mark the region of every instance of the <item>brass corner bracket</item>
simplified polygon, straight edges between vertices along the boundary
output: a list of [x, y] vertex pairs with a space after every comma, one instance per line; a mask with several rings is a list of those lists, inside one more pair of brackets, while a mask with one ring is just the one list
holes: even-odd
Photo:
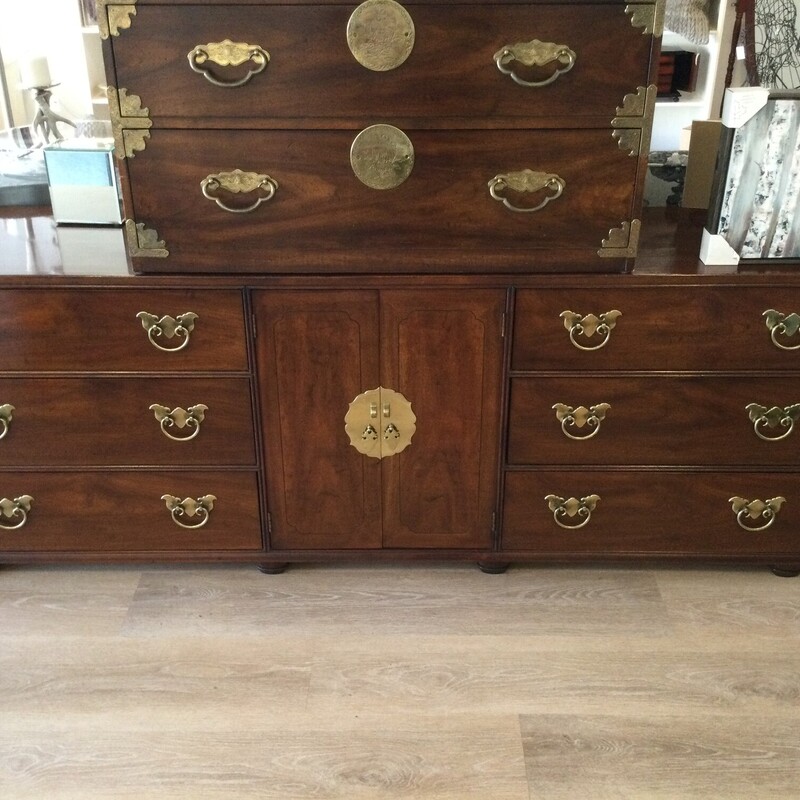
[[627, 150], [630, 157], [638, 157], [644, 149], [648, 148], [652, 132], [653, 121], [657, 92], [657, 87], [652, 84], [646, 87], [641, 86], [633, 93], [626, 94], [623, 99], [622, 104], [616, 108], [616, 116], [611, 120], [612, 136], [622, 150]]
[[126, 238], [130, 257], [146, 257], [165, 258], [169, 256], [169, 252], [166, 248], [164, 240], [159, 240], [157, 231], [145, 227], [144, 223], [137, 223], [132, 219], [125, 219]]
[[109, 110], [114, 138], [116, 155], [120, 159], [133, 158], [136, 152], [143, 151], [150, 136], [150, 130], [152, 126], [148, 108], [142, 106], [141, 98], [137, 95], [128, 93], [126, 88], [118, 88], [110, 85], [106, 88], [109, 102]]
[[96, 0], [99, 33], [102, 39], [107, 39], [111, 36], [118, 36], [121, 30], [130, 28], [132, 22], [131, 17], [137, 14], [135, 4], [138, 0], [130, 0], [122, 5], [114, 0]]
[[601, 248], [597, 252], [598, 256], [606, 258], [623, 258], [636, 257], [638, 250], [638, 245], [641, 228], [641, 220], [635, 218], [629, 222], [623, 221], [620, 227], [610, 229], [608, 237], [602, 240]]
[[631, 23], [634, 28], [642, 28], [642, 35], [651, 35], [659, 37], [663, 36], [665, 15], [665, 0], [656, 0], [656, 2], [651, 4], [627, 4], [624, 10], [631, 18]]

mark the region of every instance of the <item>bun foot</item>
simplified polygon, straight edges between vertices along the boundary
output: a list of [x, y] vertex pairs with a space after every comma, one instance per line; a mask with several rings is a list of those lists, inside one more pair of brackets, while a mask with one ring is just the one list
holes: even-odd
[[500, 574], [505, 573], [509, 566], [509, 562], [484, 562], [486, 561], [477, 563], [478, 568], [484, 573], [489, 574]]
[[774, 566], [770, 568], [773, 574], [779, 577], [783, 577], [787, 578], [796, 577], [800, 574], [800, 567], [780, 567]]
[[287, 562], [272, 562], [268, 563], [262, 563], [258, 564], [259, 571], [265, 574], [272, 575], [280, 574], [284, 572], [288, 565]]

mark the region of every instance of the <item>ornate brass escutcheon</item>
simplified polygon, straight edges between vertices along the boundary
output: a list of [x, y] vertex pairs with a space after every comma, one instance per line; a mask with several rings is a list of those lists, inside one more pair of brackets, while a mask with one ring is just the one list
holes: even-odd
[[[197, 529], [204, 526], [208, 522], [216, 497], [209, 494], [196, 499], [190, 498], [181, 499], [173, 495], [165, 494], [160, 498], [165, 502], [175, 524], [183, 528], [192, 529]], [[193, 523], [187, 524], [180, 520], [185, 518], [197, 520]]]
[[[565, 180], [556, 174], [541, 172], [526, 169], [521, 171], [498, 174], [488, 182], [489, 191], [492, 198], [503, 203], [505, 207], [512, 211], [526, 213], [534, 212], [543, 208], [551, 201], [561, 196], [566, 186]], [[520, 206], [513, 204], [503, 193], [508, 190], [520, 194], [527, 193], [542, 197], [541, 201], [535, 206]]]
[[[200, 430], [200, 425], [204, 419], [208, 407], [203, 404], [198, 404], [185, 409], [178, 407], [172, 410], [165, 406], [157, 404], [149, 405], [149, 410], [153, 411], [156, 419], [160, 423], [160, 427], [165, 436], [175, 441], [183, 442], [192, 440], [197, 436]], [[176, 436], [171, 433], [169, 429], [188, 430], [188, 435]]]
[[772, 341], [778, 348], [786, 350], [795, 350], [800, 349], [800, 341], [796, 344], [791, 345], [783, 344], [778, 340], [778, 337], [784, 337], [790, 339], [798, 334], [800, 330], [800, 316], [796, 313], [792, 313], [785, 315], [773, 309], [765, 310], [762, 315], [765, 319], [766, 325], [770, 332], [770, 337]]
[[[560, 423], [564, 435], [570, 439], [578, 441], [588, 440], [593, 437], [599, 432], [601, 423], [605, 418], [605, 414], [610, 408], [609, 403], [601, 403], [588, 408], [581, 406], [575, 408], [561, 403], [557, 403], [551, 407], [556, 411], [556, 418]], [[576, 435], [570, 432], [568, 428], [575, 430], [583, 429], [587, 428], [588, 433]]]
[[346, 36], [349, 49], [358, 63], [373, 71], [387, 71], [397, 68], [405, 62], [413, 50], [415, 39], [415, 29], [413, 21], [407, 10], [394, 0], [366, 0], [354, 10], [347, 24]]
[[[251, 172], [245, 172], [239, 169], [233, 171], [211, 174], [202, 180], [200, 185], [203, 196], [213, 201], [223, 210], [233, 213], [246, 213], [254, 211], [264, 202], [271, 200], [278, 188], [278, 182], [268, 175]], [[245, 206], [232, 205], [216, 194], [221, 191], [232, 195], [258, 193], [253, 202]]]
[[[588, 523], [597, 504], [601, 498], [595, 494], [580, 498], [571, 497], [567, 499], [551, 494], [545, 497], [549, 508], [553, 513], [554, 520], [560, 527], [573, 530], [581, 528]], [[564, 524], [567, 519], [575, 519], [577, 524]]]
[[[575, 347], [584, 351], [590, 351], [599, 350], [607, 344], [610, 338], [610, 334], [616, 324], [617, 319], [621, 316], [621, 312], [617, 310], [612, 310], [598, 316], [591, 314], [584, 316], [566, 309], [560, 315], [569, 334], [570, 340]], [[575, 338], [579, 336], [590, 338], [598, 334], [602, 339], [597, 345], [587, 346], [580, 344]]]
[[381, 190], [395, 188], [403, 183], [411, 174], [414, 164], [414, 148], [412, 142], [404, 132], [394, 126], [385, 124], [377, 124], [362, 130], [352, 142], [350, 153], [351, 166], [356, 177], [368, 187]]
[[[776, 497], [765, 501], [759, 500], [750, 501], [740, 497], [733, 497], [729, 499], [738, 524], [745, 530], [756, 532], [765, 530], [773, 524], [777, 514], [786, 501], [784, 497]], [[766, 521], [761, 525], [748, 524], [747, 520]]]
[[[416, 417], [411, 408], [411, 404], [402, 394], [390, 389], [379, 387], [358, 395], [349, 405], [349, 409], [345, 417], [345, 430], [352, 446], [362, 454], [379, 459], [399, 453], [409, 445], [416, 429]], [[380, 420], [377, 414], [381, 408]]]
[[[514, 82], [521, 86], [537, 88], [546, 86], [552, 83], [561, 75], [571, 70], [575, 64], [577, 57], [575, 52], [566, 45], [544, 42], [534, 39], [528, 42], [521, 42], [505, 46], [496, 52], [493, 57], [498, 70], [505, 75], [509, 75]], [[549, 76], [540, 80], [527, 80], [522, 78], [513, 70], [512, 66], [515, 62], [527, 68], [542, 67], [553, 64], [555, 68]]]
[[[157, 349], [166, 352], [178, 352], [187, 346], [198, 315], [192, 312], [187, 312], [180, 315], [176, 318], [166, 315], [160, 318], [155, 315], [142, 311], [135, 316], [140, 319], [150, 341]], [[165, 347], [157, 342], [156, 338], [162, 336], [169, 340], [178, 337], [182, 340], [178, 346], [172, 347]]]
[[[795, 404], [781, 408], [777, 406], [769, 408], [755, 403], [751, 403], [746, 406], [751, 423], [753, 422], [754, 431], [758, 437], [765, 441], [779, 441], [786, 438], [792, 433], [795, 423], [800, 417], [800, 404]], [[761, 430], [774, 430], [783, 429], [782, 433], [773, 436], [764, 434]]]
[[[204, 45], [197, 45], [187, 56], [191, 69], [197, 73], [202, 75], [213, 85], [225, 88], [235, 88], [247, 84], [253, 76], [263, 71], [269, 62], [270, 56], [268, 52], [258, 45], [236, 42], [226, 39], [220, 42], [209, 43]], [[224, 68], [240, 66], [250, 61], [252, 65], [243, 77], [236, 79], [226, 79], [215, 76], [210, 70], [210, 65], [214, 64]]]
[[5, 524], [0, 521], [0, 529], [8, 531], [19, 529], [26, 524], [33, 499], [31, 495], [23, 495], [13, 499], [4, 498], [0, 499], [0, 520], [7, 519], [14, 522], [14, 524]]
[[4, 438], [7, 434], [9, 429], [10, 423], [13, 417], [14, 406], [9, 404], [0, 405], [0, 440]]

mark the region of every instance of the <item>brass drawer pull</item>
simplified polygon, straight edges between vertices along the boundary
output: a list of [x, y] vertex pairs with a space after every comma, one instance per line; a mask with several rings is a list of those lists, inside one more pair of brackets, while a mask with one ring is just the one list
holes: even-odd
[[[213, 85], [225, 88], [235, 88], [245, 85], [252, 77], [265, 69], [270, 59], [269, 53], [258, 45], [252, 45], [245, 43], [236, 43], [226, 39], [221, 42], [198, 45], [188, 53], [188, 59], [191, 69], [197, 73], [202, 75]], [[225, 80], [214, 76], [209, 69], [211, 63], [223, 67], [239, 66], [249, 61], [253, 64], [245, 76], [237, 80]]]
[[[792, 433], [795, 423], [800, 417], [800, 404], [795, 404], [783, 408], [776, 406], [769, 408], [755, 403], [751, 403], [746, 406], [751, 423], [753, 422], [754, 431], [758, 437], [765, 441], [779, 441], [785, 439]], [[771, 429], [781, 428], [785, 431], [779, 435], [771, 436], [764, 435], [760, 429]]]
[[[784, 497], [776, 497], [765, 501], [759, 500], [750, 501], [740, 497], [733, 497], [729, 499], [738, 524], [745, 530], [755, 532], [762, 531], [770, 527], [773, 523], [779, 510], [786, 501]], [[747, 519], [754, 520], [766, 520], [765, 524], [758, 526], [746, 524]]]
[[[159, 318], [155, 315], [142, 311], [135, 315], [141, 320], [143, 328], [147, 331], [148, 338], [155, 348], [165, 352], [178, 352], [187, 346], [198, 315], [192, 312], [187, 312], [175, 318], [168, 315]], [[177, 347], [165, 347], [157, 342], [156, 338], [162, 336], [169, 340], [177, 336], [183, 340]]]
[[[206, 198], [214, 201], [220, 208], [231, 213], [248, 213], [254, 211], [264, 202], [271, 200], [278, 188], [278, 182], [268, 175], [234, 169], [230, 172], [223, 172], [209, 175], [201, 181], [201, 191]], [[263, 191], [249, 206], [241, 207], [228, 205], [215, 194], [220, 190], [234, 194], [246, 194]]]
[[[156, 420], [160, 423], [160, 427], [165, 436], [175, 441], [184, 442], [194, 439], [200, 431], [200, 425], [204, 419], [205, 413], [208, 409], [207, 405], [199, 404], [190, 407], [186, 410], [181, 407], [177, 407], [171, 410], [165, 406], [153, 403], [148, 409], [154, 412]], [[190, 431], [189, 435], [176, 436], [169, 432], [172, 427], [181, 430], [186, 429]]]
[[[581, 528], [588, 523], [600, 497], [596, 493], [580, 498], [571, 497], [567, 499], [551, 494], [545, 497], [549, 508], [553, 513], [554, 521], [562, 528], [573, 530]], [[578, 524], [565, 524], [562, 520], [577, 518]]]
[[0, 519], [19, 520], [16, 524], [7, 525], [0, 522], [0, 529], [8, 531], [19, 529], [26, 524], [33, 499], [30, 495], [23, 495], [12, 500], [5, 498], [0, 499]]
[[[621, 312], [617, 310], [612, 310], [598, 316], [591, 314], [584, 316], [566, 309], [560, 315], [569, 334], [570, 340], [575, 347], [584, 351], [590, 351], [599, 350], [609, 342], [611, 332], [615, 327], [617, 319], [621, 316]], [[586, 346], [579, 343], [575, 338], [582, 335], [589, 338], [597, 334], [602, 338], [598, 345]]]
[[[161, 498], [165, 503], [175, 524], [185, 529], [197, 529], [202, 527], [208, 522], [216, 497], [212, 495], [206, 495], [196, 499], [190, 498], [181, 499], [165, 493]], [[187, 524], [181, 521], [182, 518], [198, 518], [194, 524]]]
[[[502, 73], [511, 77], [514, 82], [521, 86], [537, 88], [546, 86], [552, 83], [561, 75], [571, 70], [577, 59], [576, 53], [566, 45], [545, 42], [535, 39], [528, 42], [522, 42], [504, 46], [494, 54], [494, 60], [498, 69]], [[548, 77], [540, 81], [531, 81], [525, 80], [515, 73], [511, 66], [515, 61], [525, 67], [540, 67], [555, 63], [555, 71]]]
[[12, 419], [15, 408], [13, 405], [5, 404], [0, 406], [0, 440], [6, 436], [8, 432], [10, 423]]
[[[601, 403], [588, 408], [581, 406], [575, 408], [561, 403], [557, 403], [551, 407], [556, 413], [557, 420], [561, 423], [561, 427], [565, 436], [572, 440], [581, 441], [587, 440], [593, 437], [599, 432], [601, 423], [610, 407], [609, 403]], [[582, 435], [576, 435], [570, 432], [567, 428], [581, 429], [586, 426], [589, 432]]]
[[[524, 170], [497, 175], [488, 182], [489, 191], [492, 198], [503, 203], [506, 208], [514, 212], [527, 213], [534, 212], [542, 209], [551, 201], [560, 197], [566, 187], [566, 181], [556, 174], [533, 171], [529, 169]], [[545, 193], [540, 203], [533, 207], [513, 205], [502, 193], [508, 190], [519, 193]]]
[[778, 341], [777, 336], [783, 336], [790, 338], [796, 335], [800, 329], [800, 316], [796, 313], [792, 313], [785, 315], [773, 309], [765, 310], [762, 315], [765, 319], [765, 323], [770, 332], [770, 337], [776, 347], [786, 350], [795, 350], [800, 349], [800, 342], [793, 345], [785, 345]]

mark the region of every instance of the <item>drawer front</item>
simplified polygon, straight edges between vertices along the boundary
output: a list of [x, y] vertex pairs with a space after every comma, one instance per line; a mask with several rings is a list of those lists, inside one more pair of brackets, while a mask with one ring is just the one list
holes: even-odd
[[[800, 552], [800, 476], [791, 473], [649, 472], [621, 471], [519, 472], [506, 474], [502, 542], [503, 550], [550, 554], [642, 555], [767, 556], [798, 558]], [[769, 519], [741, 510], [735, 514], [731, 500], [734, 496], [747, 503], [785, 498], [767, 529], [752, 530], [764, 526]], [[580, 504], [568, 505], [569, 499], [586, 500], [581, 506], [588, 509], [595, 497], [594, 509], [582, 514]], [[556, 521], [551, 503], [557, 508], [566, 507], [560, 527]], [[575, 527], [588, 518], [582, 528]]]
[[509, 464], [616, 465], [693, 465], [796, 466], [800, 461], [800, 383], [796, 379], [739, 377], [587, 377], [575, 375], [555, 378], [517, 378], [512, 380], [507, 458]]
[[[791, 316], [800, 313], [800, 291], [795, 287], [783, 287], [777, 280], [774, 287], [693, 285], [655, 288], [527, 290], [517, 292], [514, 331], [512, 369], [517, 370], [729, 370], [800, 369], [800, 350], [783, 349], [800, 345], [800, 335]], [[771, 309], [788, 318], [788, 336], [779, 331], [773, 336], [764, 314]], [[609, 322], [608, 331], [602, 330], [603, 316]], [[579, 332], [582, 324], [591, 336]]]
[[[248, 367], [242, 297], [238, 291], [78, 289], [5, 289], [0, 291], [0, 371], [153, 371], [176, 372], [203, 371], [246, 371]], [[148, 317], [138, 317], [141, 311], [154, 318], [154, 329]], [[181, 322], [188, 335], [177, 329]]]
[[[241, 551], [262, 549], [262, 541], [256, 472], [139, 472], [54, 473], [32, 472], [0, 473], [0, 498], [10, 514], [0, 511], [0, 551], [129, 553], [155, 551], [176, 553], [209, 550]], [[181, 501], [214, 495], [215, 499], [204, 524], [202, 511], [178, 517], [180, 521], [193, 527], [183, 528], [175, 522], [162, 495], [177, 497]], [[8, 529], [23, 520], [23, 512], [8, 509], [9, 503], [27, 496], [31, 498], [24, 523], [13, 531]]]
[[[4, 466], [197, 465], [256, 465], [249, 380], [245, 379], [153, 378], [26, 378], [0, 379], [0, 408], [13, 405], [7, 431], [0, 442], [0, 461]], [[0, 420], [0, 436], [4, 425]]]
[[[433, 117], [506, 118], [600, 117], [609, 125], [625, 95], [647, 85], [652, 39], [632, 24], [623, 4], [451, 5], [406, 5], [415, 29], [413, 50], [399, 67], [380, 72], [361, 65], [350, 51], [347, 36], [348, 19], [358, 3], [347, 5], [286, 5], [254, 7], [196, 7], [140, 6], [129, 30], [112, 39], [118, 86], [140, 97], [155, 125], [194, 125], [196, 120], [235, 119], [238, 126], [269, 127], [292, 118]], [[512, 60], [505, 68], [527, 82], [544, 83], [563, 70], [551, 83], [538, 87], [522, 86], [498, 69], [495, 55], [506, 47], [534, 40], [566, 46], [575, 56], [536, 68]], [[227, 64], [207, 46], [227, 40], [259, 47], [270, 56], [266, 67], [261, 70], [261, 55], [238, 66]], [[193, 70], [188, 55], [203, 48]], [[241, 86], [219, 85], [246, 80]]]
[[[409, 177], [395, 189], [371, 189], [356, 177], [350, 163], [350, 146], [358, 131], [191, 131], [155, 130], [145, 152], [128, 162], [136, 221], [155, 226], [169, 251], [167, 258], [136, 259], [141, 270], [218, 270], [227, 264], [231, 270], [282, 271], [357, 271], [383, 269], [418, 272], [423, 261], [427, 269], [532, 270], [551, 257], [578, 269], [588, 263], [607, 271], [609, 261], [596, 254], [610, 227], [630, 218], [638, 163], [619, 148], [608, 130], [538, 131], [405, 131], [414, 146], [416, 161]], [[203, 196], [200, 185], [206, 178], [236, 169], [272, 177], [279, 185], [273, 196], [248, 213], [234, 213]], [[556, 189], [505, 194], [505, 199], [520, 206], [544, 205], [537, 211], [519, 214], [491, 196], [488, 183], [496, 176], [527, 169], [558, 175], [565, 185], [559, 197]], [[224, 206], [255, 205], [265, 195], [258, 190], [241, 196], [217, 196]]]

